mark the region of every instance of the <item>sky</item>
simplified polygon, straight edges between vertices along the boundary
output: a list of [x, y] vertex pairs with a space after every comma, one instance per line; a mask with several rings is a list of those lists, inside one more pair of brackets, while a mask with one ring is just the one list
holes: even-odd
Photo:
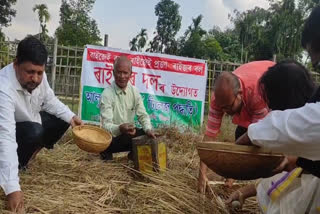
[[[148, 30], [149, 39], [151, 39], [156, 26], [157, 18], [154, 13], [154, 7], [160, 0], [96, 0], [90, 16], [96, 20], [101, 34], [102, 39], [104, 34], [109, 34], [109, 47], [128, 49], [130, 40], [139, 32], [142, 27]], [[188, 26], [192, 23], [192, 19], [201, 14], [203, 15], [202, 27], [207, 30], [211, 29], [215, 25], [223, 29], [227, 28], [232, 26], [228, 18], [228, 14], [232, 14], [234, 10], [244, 11], [258, 6], [264, 8], [268, 8], [268, 4], [267, 0], [173, 0], [180, 5], [179, 11], [182, 17], [182, 25], [178, 35], [182, 35]], [[37, 15], [32, 9], [34, 5], [43, 3], [47, 4], [51, 18], [48, 24], [49, 35], [53, 35], [56, 29], [59, 25], [59, 11], [61, 4], [61, 0], [18, 0], [14, 7], [17, 11], [16, 16], [9, 27], [3, 29], [3, 31], [10, 40], [18, 39], [22, 39], [28, 34], [36, 34], [40, 32], [40, 26]]]

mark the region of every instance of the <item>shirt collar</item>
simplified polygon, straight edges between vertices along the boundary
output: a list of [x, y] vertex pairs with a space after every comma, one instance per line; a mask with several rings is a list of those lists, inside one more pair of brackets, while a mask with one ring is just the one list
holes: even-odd
[[123, 93], [123, 94], [127, 94], [128, 90], [129, 86], [130, 88], [129, 84], [131, 83], [128, 83], [127, 87], [124, 89], [119, 88], [115, 82], [115, 81], [111, 84], [113, 84], [113, 88], [114, 88], [117, 95], [119, 95]]
[[9, 69], [13, 72], [9, 72], [11, 76], [12, 81], [13, 80], [12, 82], [15, 89], [19, 91], [24, 91], [24, 90], [18, 80], [16, 75], [16, 71], [15, 71], [13, 63], [11, 63], [12, 69]]

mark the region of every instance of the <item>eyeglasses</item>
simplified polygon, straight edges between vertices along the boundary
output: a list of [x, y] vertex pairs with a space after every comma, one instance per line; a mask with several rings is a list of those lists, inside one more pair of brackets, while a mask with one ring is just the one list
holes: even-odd
[[238, 92], [234, 99], [232, 103], [229, 105], [221, 107], [222, 110], [232, 110], [234, 106], [236, 100], [238, 96]]

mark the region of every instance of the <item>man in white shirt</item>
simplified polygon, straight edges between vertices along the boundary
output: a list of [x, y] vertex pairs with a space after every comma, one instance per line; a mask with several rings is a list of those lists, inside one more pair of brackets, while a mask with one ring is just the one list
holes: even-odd
[[[300, 108], [283, 111], [274, 111], [262, 120], [257, 123], [250, 125], [248, 129], [248, 133], [239, 138], [236, 144], [250, 144], [251, 142], [256, 145], [263, 147], [289, 155], [297, 156], [316, 161], [320, 161], [320, 87], [316, 93], [312, 101], [317, 103], [310, 103]], [[319, 69], [320, 63], [320, 6], [316, 6], [306, 21], [302, 35], [302, 45], [308, 52], [311, 58], [311, 61], [315, 69]], [[282, 169], [292, 169], [297, 165], [305, 169], [306, 167], [301, 165], [308, 165], [308, 171], [315, 175], [319, 176], [319, 166], [313, 165], [318, 163], [310, 161], [306, 164], [299, 164], [299, 159], [289, 159], [281, 165]]]
[[19, 183], [18, 168], [22, 168], [26, 167], [30, 159], [34, 157], [43, 147], [50, 149], [58, 141], [68, 128], [70, 123], [73, 126], [84, 124], [70, 109], [58, 100], [48, 83], [45, 71], [45, 66], [47, 59], [47, 51], [44, 45], [40, 41], [33, 37], [27, 37], [19, 43], [16, 58], [14, 63], [8, 65], [0, 71], [0, 176], [0, 184], [6, 195], [8, 200], [7, 204], [10, 211], [19, 213], [24, 209], [23, 196]]

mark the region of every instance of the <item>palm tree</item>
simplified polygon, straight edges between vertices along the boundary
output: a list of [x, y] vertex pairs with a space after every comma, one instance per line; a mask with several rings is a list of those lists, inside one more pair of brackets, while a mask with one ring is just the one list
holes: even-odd
[[33, 7], [33, 11], [36, 12], [37, 10], [40, 23], [41, 29], [40, 40], [46, 40], [48, 31], [46, 27], [46, 23], [50, 20], [50, 15], [48, 11], [48, 8], [46, 4], [38, 4]]
[[137, 36], [138, 40], [138, 49], [140, 52], [142, 48], [143, 49], [145, 46], [147, 42], [148, 38], [147, 33], [147, 29], [142, 28], [140, 32]]
[[138, 40], [137, 36], [135, 37], [129, 42], [130, 50], [133, 51], [137, 51], [138, 49], [138, 43], [137, 45]]

